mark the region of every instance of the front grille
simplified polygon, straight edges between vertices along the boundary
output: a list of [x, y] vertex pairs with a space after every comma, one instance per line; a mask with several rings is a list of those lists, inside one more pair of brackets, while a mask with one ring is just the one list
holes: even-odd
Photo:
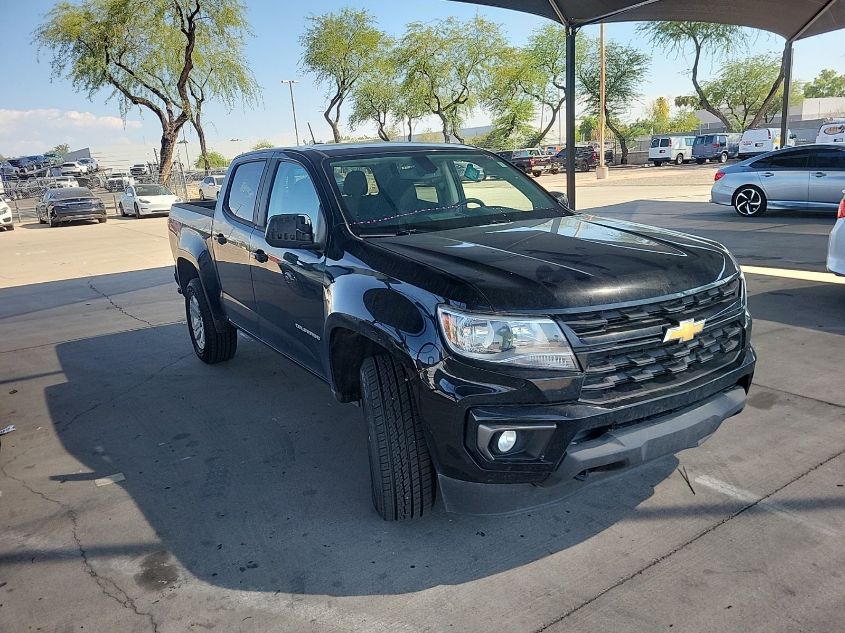
[[[563, 315], [560, 320], [574, 335], [573, 346], [586, 372], [581, 395], [581, 402], [604, 405], [621, 400], [636, 399], [680, 388], [738, 361], [745, 344], [745, 318], [741, 294], [741, 280], [735, 280], [678, 298], [630, 307]], [[663, 342], [666, 328], [676, 326], [680, 320], [707, 319], [704, 331], [689, 342]]]

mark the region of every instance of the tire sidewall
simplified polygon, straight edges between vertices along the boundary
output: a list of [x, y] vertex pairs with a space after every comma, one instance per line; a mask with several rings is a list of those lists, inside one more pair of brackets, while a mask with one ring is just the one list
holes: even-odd
[[[214, 331], [209, 329], [214, 327], [199, 279], [195, 278], [190, 281], [187, 285], [184, 293], [185, 299], [185, 310], [187, 325], [192, 346], [198, 358], [208, 363], [209, 353], [209, 342], [208, 338], [209, 332]], [[199, 348], [191, 323], [190, 304], [191, 298], [196, 296], [203, 324], [205, 341], [202, 349]]]

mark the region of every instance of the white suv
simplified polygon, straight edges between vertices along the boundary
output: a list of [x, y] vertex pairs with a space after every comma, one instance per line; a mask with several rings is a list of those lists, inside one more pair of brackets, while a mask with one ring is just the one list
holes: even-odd
[[4, 230], [14, 230], [13, 218], [12, 217], [12, 211], [7, 198], [0, 197], [0, 227]]

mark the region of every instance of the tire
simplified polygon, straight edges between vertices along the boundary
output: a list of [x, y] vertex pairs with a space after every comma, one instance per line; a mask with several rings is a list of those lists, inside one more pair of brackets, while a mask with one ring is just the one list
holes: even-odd
[[230, 360], [235, 355], [237, 347], [237, 331], [232, 325], [227, 323], [224, 333], [218, 333], [215, 328], [210, 308], [208, 304], [199, 278], [194, 278], [187, 285], [184, 292], [186, 316], [189, 334], [194, 350], [198, 358], [208, 364], [214, 364]]
[[758, 217], [764, 214], [767, 209], [767, 200], [765, 195], [762, 190], [754, 186], [746, 185], [738, 189], [734, 195], [733, 201], [733, 205], [737, 213], [744, 217]]
[[728, 155], [726, 152], [722, 152], [719, 156], [718, 161], [719, 163], [723, 164], [727, 162], [728, 160]]
[[674, 161], [676, 165], [680, 166], [684, 164], [684, 158], [683, 154], [678, 154], [676, 157], [675, 161]]
[[141, 215], [140, 210], [137, 203], [135, 203], [134, 206], [134, 215], [136, 219], [140, 219]]
[[702, 165], [705, 163], [705, 159], [696, 159], [696, 164], [701, 165]]
[[660, 161], [654, 160], [656, 161], [652, 161], [654, 166], [657, 167], [661, 167], [662, 165], [662, 161]]
[[107, 222], [107, 218], [98, 218], [97, 221], [102, 224]]
[[367, 358], [362, 365], [360, 371], [363, 414], [367, 424], [370, 471], [373, 503], [378, 514], [386, 521], [393, 521], [418, 518], [428, 513], [433, 505], [436, 487], [434, 470], [420, 421], [416, 413], [411, 390], [402, 367], [390, 355], [382, 354]]
[[535, 178], [539, 178], [541, 176], [542, 172], [535, 171], [531, 173]]
[[57, 227], [59, 223], [56, 221], [52, 219], [49, 220], [49, 225], [52, 229], [53, 228]]
[[126, 217], [126, 214], [125, 209], [122, 202], [120, 203], [119, 204], [119, 209], [121, 217]]
[[201, 188], [199, 191], [201, 201], [205, 201], [206, 199], [204, 193], [204, 192]]
[[583, 163], [582, 163], [580, 171], [583, 173], [589, 172], [590, 168], [589, 163], [585, 162]]
[[16, 228], [15, 227], [14, 224], [10, 224], [12, 225], [6, 226], [7, 230], [12, 231]]

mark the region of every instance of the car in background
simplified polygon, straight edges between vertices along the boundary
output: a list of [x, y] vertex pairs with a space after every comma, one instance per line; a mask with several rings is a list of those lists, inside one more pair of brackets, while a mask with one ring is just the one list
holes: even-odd
[[[781, 130], [778, 128], [756, 128], [747, 130], [742, 134], [738, 156], [740, 160], [782, 148], [781, 139]], [[788, 137], [784, 147], [794, 147], [797, 136], [789, 129], [787, 133]]]
[[735, 133], [719, 133], [717, 134], [709, 134], [696, 136], [693, 145], [692, 156], [697, 164], [703, 164], [708, 161], [715, 161], [721, 163], [726, 163], [729, 159], [738, 157], [741, 134]]
[[131, 166], [130, 169], [130, 174], [133, 176], [143, 176], [149, 174], [150, 172], [148, 165], [144, 163], [139, 163]]
[[105, 223], [107, 220], [105, 207], [102, 200], [85, 187], [48, 189], [36, 205], [36, 212], [39, 223], [48, 223], [52, 228], [62, 223], [80, 220], [96, 220], [100, 223]]
[[61, 176], [84, 176], [87, 172], [87, 167], [76, 161], [66, 161], [61, 164], [60, 170]]
[[133, 215], [137, 218], [147, 215], [169, 213], [172, 204], [183, 200], [162, 184], [133, 184], [126, 189], [118, 204], [121, 216]]
[[90, 158], [80, 158], [77, 162], [86, 167], [87, 172], [91, 173], [98, 171], [99, 167], [97, 162], [95, 159], [88, 157]]
[[827, 269], [834, 274], [841, 276], [845, 276], [845, 190], [843, 190], [843, 197], [839, 205], [837, 215], [837, 220], [830, 235], [829, 242], [827, 262]]
[[37, 166], [29, 157], [20, 157], [18, 158], [9, 159], [8, 161], [17, 171], [17, 175], [20, 177], [25, 177], [37, 171]]
[[497, 155], [505, 160], [509, 162], [512, 160], [514, 152], [513, 150], [506, 150], [502, 151], [496, 152]]
[[12, 211], [9, 203], [9, 199], [2, 196], [0, 196], [0, 229], [7, 230], [14, 230]]
[[837, 143], [845, 143], [845, 119], [835, 119], [821, 125], [816, 140], [816, 144]]
[[8, 160], [0, 161], [0, 177], [5, 177], [9, 178], [17, 176], [18, 172], [16, 167], [14, 167]]
[[53, 182], [48, 185], [49, 188], [75, 188], [80, 186], [78, 181], [74, 177], [68, 176], [61, 176], [55, 178]]
[[652, 137], [651, 144], [649, 150], [649, 161], [658, 167], [673, 161], [676, 165], [681, 165], [692, 160], [692, 150], [695, 139], [695, 135], [661, 135]]
[[127, 172], [112, 172], [106, 179], [105, 186], [107, 190], [112, 192], [123, 191], [129, 186], [135, 184], [134, 178]]
[[718, 170], [715, 175], [711, 193], [711, 201], [717, 204], [733, 206], [740, 215], [747, 217], [762, 216], [768, 209], [789, 210], [814, 209], [837, 209], [845, 186], [845, 145], [826, 144], [787, 148], [758, 156]]
[[63, 162], [64, 156], [56, 152], [46, 152], [44, 155], [50, 165], [50, 166], [54, 166], [59, 165]]
[[538, 177], [550, 168], [551, 157], [538, 148], [515, 149], [509, 162], [525, 173]]
[[199, 196], [201, 200], [211, 199], [212, 200], [216, 200], [222, 187], [225, 176], [223, 175], [212, 175], [204, 178], [199, 185]]
[[[598, 148], [592, 145], [575, 146], [575, 167], [577, 171], [587, 172], [599, 165], [599, 161]], [[550, 163], [550, 173], [554, 174], [566, 171], [567, 148], [564, 148], [552, 157]], [[612, 149], [605, 149], [605, 164], [611, 164], [614, 162], [614, 153]]]

